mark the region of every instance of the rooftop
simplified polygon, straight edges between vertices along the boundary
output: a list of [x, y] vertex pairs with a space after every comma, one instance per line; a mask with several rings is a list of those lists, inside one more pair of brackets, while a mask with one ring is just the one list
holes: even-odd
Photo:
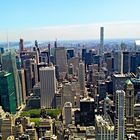
[[114, 131], [114, 126], [110, 117], [108, 116], [110, 115], [103, 115], [105, 116], [97, 115], [94, 117], [96, 118], [97, 126], [100, 127], [101, 127], [101, 126], [106, 128], [107, 129], [111, 131]]
[[124, 74], [114, 74], [114, 77], [126, 77], [126, 75]]
[[49, 67], [41, 67], [40, 69], [41, 71], [50, 70], [55, 70], [55, 67], [51, 66]]
[[90, 97], [88, 97], [81, 99], [80, 102], [94, 102], [94, 99]]
[[131, 81], [128, 79], [124, 82], [128, 85], [133, 85]]

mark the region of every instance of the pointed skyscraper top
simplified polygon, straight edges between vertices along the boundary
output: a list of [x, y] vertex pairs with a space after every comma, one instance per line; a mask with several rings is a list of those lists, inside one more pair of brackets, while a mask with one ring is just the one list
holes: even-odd
[[54, 47], [57, 48], [57, 38], [54, 43]]
[[132, 84], [131, 80], [127, 79], [125, 82], [126, 89], [127, 88], [133, 88], [133, 82]]

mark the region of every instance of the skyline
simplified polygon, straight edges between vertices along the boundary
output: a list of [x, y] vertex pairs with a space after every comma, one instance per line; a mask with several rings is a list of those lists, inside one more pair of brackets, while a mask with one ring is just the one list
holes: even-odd
[[89, 0], [80, 0], [76, 1], [72, 0], [70, 1], [60, 0], [50, 1], [46, 0], [38, 1], [36, 0], [24, 1], [13, 0], [12, 2], [8, 1], [2, 1], [0, 7], [1, 10], [0, 15], [1, 19], [0, 26], [0, 41], [6, 41], [7, 32], [8, 32], [9, 40], [12, 41], [17, 41], [20, 37], [26, 40], [36, 40], [34, 39], [43, 40], [55, 40], [55, 38], [62, 40], [70, 40], [77, 39], [75, 40], [88, 39], [99, 39], [99, 31], [101, 26], [105, 27], [105, 39], [124, 38], [139, 38], [140, 34], [140, 21], [138, 12], [140, 2], [137, 0], [132, 1], [128, 0], [123, 1], [119, 0], [114, 2], [113, 0], [109, 0], [108, 3], [104, 0], [95, 1]]

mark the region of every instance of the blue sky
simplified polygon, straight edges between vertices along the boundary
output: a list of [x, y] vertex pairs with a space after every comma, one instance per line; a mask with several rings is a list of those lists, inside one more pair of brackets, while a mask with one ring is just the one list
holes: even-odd
[[[44, 40], [46, 35], [48, 39], [54, 39], [52, 38], [57, 37], [61, 39], [65, 39], [66, 34], [68, 37], [66, 39], [73, 39], [72, 36], [76, 33], [75, 39], [84, 39], [80, 37], [78, 35], [79, 30], [81, 29], [75, 30], [77, 26], [87, 28], [89, 25], [95, 28], [95, 24], [101, 25], [99, 24], [110, 26], [109, 24], [114, 24], [114, 27], [121, 27], [120, 22], [124, 28], [124, 24], [129, 24], [128, 30], [135, 28], [135, 24], [140, 23], [140, 15], [139, 17], [140, 10], [139, 5], [140, 7], [140, 0], [1, 0], [0, 5], [0, 30], [1, 34], [0, 36], [0, 40], [4, 40], [6, 30], [8, 30], [11, 40], [17, 40], [21, 35], [27, 39], [33, 39], [38, 38]], [[62, 29], [62, 35], [57, 36], [58, 29]], [[52, 27], [53, 34], [50, 38], [48, 33], [46, 34], [47, 31], [51, 32]], [[82, 36], [88, 39], [91, 38], [86, 32], [86, 29], [83, 33], [87, 34], [87, 36]], [[135, 34], [134, 37], [140, 36], [140, 32], [139, 34], [137, 30], [136, 36]], [[47, 28], [47, 30], [43, 32], [44, 31], [39, 31], [40, 27], [42, 30]], [[69, 35], [69, 31], [70, 27], [73, 32]], [[38, 35], [34, 36], [37, 28]], [[127, 34], [129, 39], [132, 35]], [[33, 33], [29, 37], [29, 32]], [[63, 28], [66, 30], [64, 34]], [[119, 23], [119, 26], [115, 25]], [[72, 29], [73, 25], [75, 27]], [[43, 38], [40, 38], [40, 34], [41, 36]], [[29, 31], [32, 30], [32, 32]], [[97, 38], [97, 32], [96, 35]], [[116, 36], [117, 37], [120, 35]]]

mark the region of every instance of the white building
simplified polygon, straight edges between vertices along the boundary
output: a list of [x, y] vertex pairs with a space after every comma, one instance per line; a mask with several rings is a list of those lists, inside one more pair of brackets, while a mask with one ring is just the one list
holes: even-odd
[[63, 112], [64, 122], [65, 126], [69, 126], [67, 125], [72, 123], [72, 103], [70, 102], [66, 102], [64, 105]]
[[98, 115], [95, 116], [95, 136], [96, 140], [114, 140], [114, 126], [112, 121], [109, 115], [105, 114], [107, 115], [102, 116]]
[[125, 118], [126, 120], [125, 115], [125, 92], [122, 90], [117, 90], [116, 93], [116, 97], [115, 112], [116, 110], [115, 119], [115, 138], [118, 140], [124, 140], [125, 138]]
[[56, 82], [55, 71], [55, 67], [51, 66], [49, 67], [41, 67], [39, 71], [40, 77], [40, 85], [41, 101], [41, 107], [49, 108], [53, 108], [54, 106], [54, 99], [56, 91]]

